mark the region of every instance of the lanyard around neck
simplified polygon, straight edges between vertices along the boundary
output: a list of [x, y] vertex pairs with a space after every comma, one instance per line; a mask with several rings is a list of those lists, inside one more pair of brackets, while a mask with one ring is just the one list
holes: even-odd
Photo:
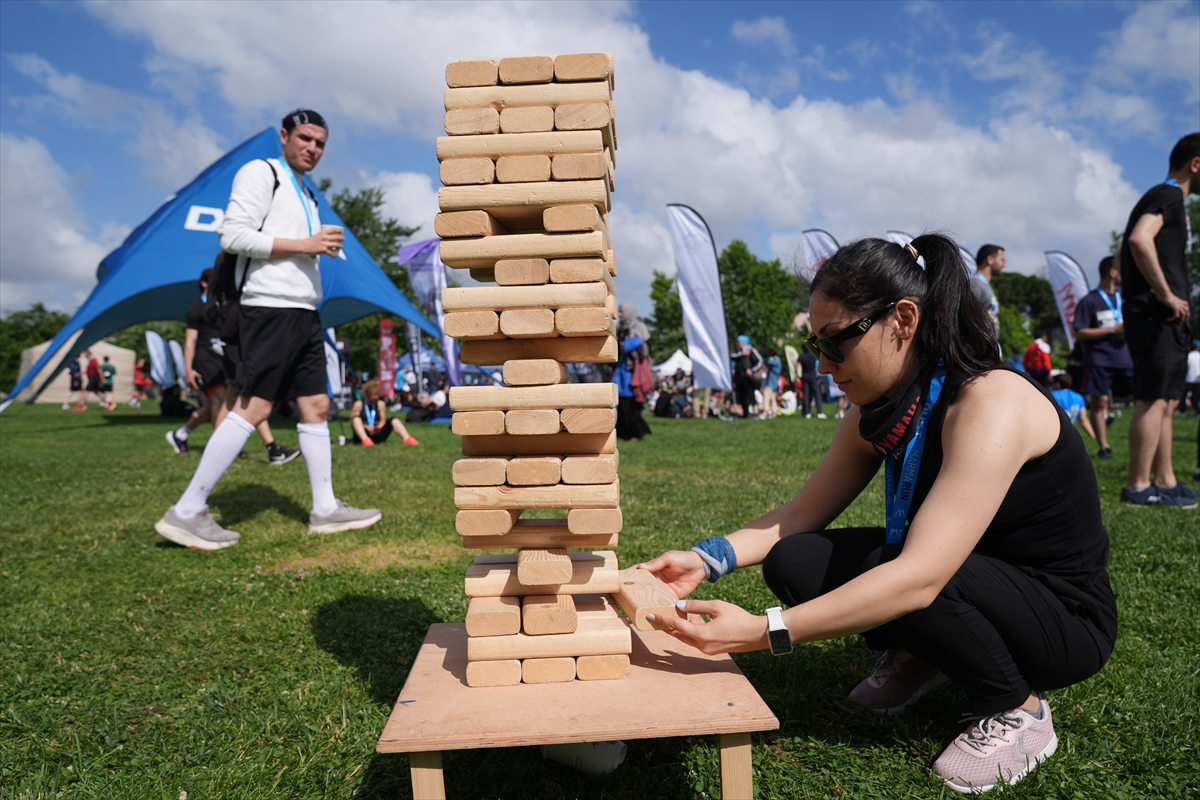
[[[933, 378], [913, 437], [906, 447], [902, 472], [895, 458], [885, 458], [886, 538], [888, 544], [902, 542], [913, 497], [915, 484], [924, 448], [928, 421], [937, 402], [946, 376], [945, 369], [939, 369]], [[898, 488], [896, 475], [900, 471]]]
[[1172, 178], [1168, 178], [1163, 182], [1166, 184], [1177, 188], [1181, 188], [1180, 184]]
[[377, 409], [373, 407], [373, 403], [369, 405], [364, 402], [364, 411], [367, 420], [367, 424], [373, 428], [375, 427], [375, 422], [377, 415]]
[[1114, 294], [1116, 301], [1115, 308], [1106, 291], [1100, 288], [1098, 292], [1110, 310], [1114, 312], [1115, 316], [1114, 322], [1119, 324], [1122, 320], [1122, 310], [1123, 304], [1121, 292], [1117, 290]]
[[314, 213], [301, 188], [298, 180], [295, 174], [285, 160], [281, 155], [279, 161], [283, 169], [289, 177], [306, 215], [306, 219], [310, 237], [316, 233], [314, 217]]

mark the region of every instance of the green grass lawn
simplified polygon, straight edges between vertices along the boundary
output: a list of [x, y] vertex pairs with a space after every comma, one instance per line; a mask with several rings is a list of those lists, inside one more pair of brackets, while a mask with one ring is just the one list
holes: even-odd
[[[256, 436], [211, 497], [212, 509], [244, 538], [235, 548], [205, 553], [167, 545], [152, 524], [186, 487], [199, 451], [176, 457], [162, 438], [171, 425], [149, 411], [65, 413], [52, 406], [20, 407], [0, 419], [0, 798], [137, 798], [410, 797], [407, 756], [375, 754], [373, 749], [429, 623], [464, 619], [463, 573], [470, 559], [454, 531], [450, 471], [459, 443], [445, 426], [416, 426], [421, 447], [334, 448], [336, 493], [353, 505], [382, 507], [383, 522], [365, 532], [308, 536], [309, 488], [303, 462], [272, 468]], [[1200, 792], [1200, 624], [1200, 513], [1120, 506], [1126, 453], [1128, 412], [1112, 434], [1116, 460], [1096, 464], [1112, 546], [1111, 571], [1121, 611], [1121, 636], [1105, 671], [1080, 685], [1050, 694], [1061, 744], [1057, 755], [1003, 796], [1018, 798], [1196, 797]], [[898, 717], [885, 718], [850, 706], [844, 697], [872, 666], [873, 656], [858, 637], [799, 647], [786, 659], [755, 652], [735, 659], [781, 721], [780, 730], [753, 736], [756, 783], [760, 797], [951, 797], [932, 773], [932, 761], [957, 732], [966, 698], [947, 684]], [[751, 423], [651, 420], [655, 435], [620, 450], [625, 525], [618, 554], [624, 566], [723, 532], [788, 499], [815, 466], [837, 423], [793, 418]], [[447, 789], [456, 798], [662, 798], [720, 796], [715, 737], [630, 741], [626, 762], [612, 775], [591, 777], [540, 759], [536, 747], [445, 753]], [[755, 567], [702, 587], [697, 596], [729, 598], [757, 611], [774, 604]], [[839, 524], [883, 524], [881, 479], [840, 518]], [[1176, 465], [1182, 477], [1195, 469], [1195, 417], [1176, 421]], [[296, 445], [295, 426], [279, 423], [280, 442]]]

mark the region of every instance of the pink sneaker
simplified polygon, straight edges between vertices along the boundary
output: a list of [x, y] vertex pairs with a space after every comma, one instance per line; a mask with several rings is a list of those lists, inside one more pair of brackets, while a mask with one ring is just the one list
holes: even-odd
[[979, 794], [990, 790], [1002, 783], [1012, 784], [1024, 777], [1040, 763], [1056, 751], [1058, 744], [1049, 707], [1044, 696], [1040, 696], [1040, 718], [1019, 708], [985, 717], [975, 722], [948, 746], [935, 763], [936, 773], [952, 791], [964, 794]]
[[898, 714], [911, 705], [924, 694], [949, 680], [941, 672], [906, 652], [898, 649], [891, 649], [884, 652], [877, 661], [870, 675], [851, 691], [848, 697], [851, 701], [876, 712], [891, 715]]
[[403, 444], [411, 446], [415, 446], [419, 445], [419, 441], [413, 436], [409, 435], [403, 440]]

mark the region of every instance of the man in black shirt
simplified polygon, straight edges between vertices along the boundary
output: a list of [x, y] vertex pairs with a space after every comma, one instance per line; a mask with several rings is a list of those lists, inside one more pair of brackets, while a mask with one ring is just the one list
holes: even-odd
[[1172, 465], [1173, 416], [1183, 394], [1190, 329], [1190, 288], [1185, 256], [1190, 237], [1183, 200], [1190, 194], [1200, 192], [1200, 133], [1192, 133], [1180, 140], [1171, 152], [1167, 181], [1150, 189], [1135, 206], [1128, 221], [1120, 253], [1125, 302], [1124, 311], [1126, 340], [1133, 360], [1135, 411], [1130, 430], [1130, 460], [1127, 485], [1122, 492], [1122, 500], [1132, 504], [1195, 507], [1197, 493], [1176, 481]]

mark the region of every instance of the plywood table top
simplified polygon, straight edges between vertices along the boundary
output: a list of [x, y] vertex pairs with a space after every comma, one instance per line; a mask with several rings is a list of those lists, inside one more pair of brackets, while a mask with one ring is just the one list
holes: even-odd
[[474, 688], [466, 684], [466, 631], [463, 623], [432, 624], [377, 745], [377, 752], [415, 752], [751, 732], [777, 729], [778, 720], [728, 655], [708, 656], [660, 631], [633, 631], [630, 673], [625, 679]]

